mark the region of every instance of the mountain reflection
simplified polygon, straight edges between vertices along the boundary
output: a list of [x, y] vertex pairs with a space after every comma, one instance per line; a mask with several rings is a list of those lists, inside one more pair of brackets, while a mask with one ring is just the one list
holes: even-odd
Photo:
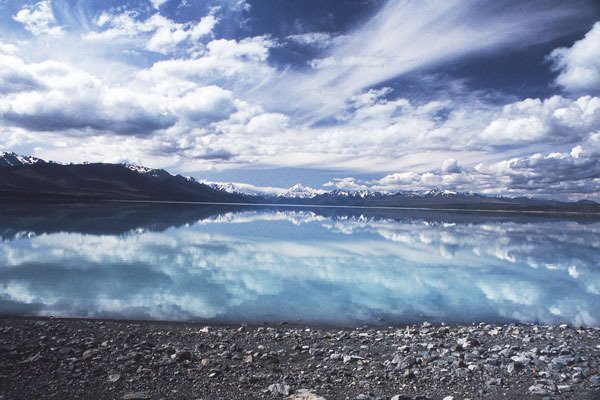
[[301, 320], [308, 323], [346, 325], [371, 324], [401, 324], [426, 320], [434, 322], [515, 321], [599, 326], [600, 314], [600, 221], [587, 218], [578, 219], [540, 215], [455, 213], [439, 211], [343, 209], [265, 208], [154, 204], [5, 205], [0, 212], [0, 313], [232, 322], [272, 322]]

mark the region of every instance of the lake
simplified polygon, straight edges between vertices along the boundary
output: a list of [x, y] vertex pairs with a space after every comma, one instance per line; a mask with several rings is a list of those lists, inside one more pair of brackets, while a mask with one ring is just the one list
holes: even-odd
[[428, 321], [433, 323], [510, 322], [600, 326], [600, 218], [529, 214], [452, 212], [448, 211], [274, 207], [269, 208], [172, 204], [2, 204], [0, 214], [0, 314], [103, 318], [200, 321], [208, 323], [296, 323], [341, 326], [398, 325]]

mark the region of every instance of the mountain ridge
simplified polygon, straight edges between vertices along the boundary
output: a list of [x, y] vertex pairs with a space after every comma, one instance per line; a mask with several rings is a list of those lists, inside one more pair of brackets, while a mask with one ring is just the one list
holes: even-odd
[[[5, 152], [0, 154], [0, 199], [76, 200], [132, 200], [267, 204], [280, 205], [392, 207], [458, 208], [468, 210], [546, 211], [578, 211], [600, 213], [600, 204], [590, 200], [571, 202], [523, 197], [488, 196], [476, 193], [460, 192], [442, 189], [384, 192], [366, 190], [348, 191], [338, 189], [327, 191], [297, 184], [287, 189], [269, 188], [270, 193], [260, 193], [260, 187], [247, 184], [202, 181], [180, 175], [173, 175], [163, 169], [155, 169], [128, 163], [115, 164], [103, 163], [61, 164], [32, 157]], [[239, 192], [241, 185], [254, 190], [253, 194]]]

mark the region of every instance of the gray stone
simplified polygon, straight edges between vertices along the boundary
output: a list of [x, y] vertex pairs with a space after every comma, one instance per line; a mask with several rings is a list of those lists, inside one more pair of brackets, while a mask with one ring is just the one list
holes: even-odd
[[548, 395], [552, 393], [543, 385], [539, 384], [534, 384], [536, 385], [531, 385], [528, 389], [531, 394], [538, 395]]
[[275, 395], [279, 395], [288, 396], [289, 394], [290, 387], [287, 385], [281, 383], [277, 383], [269, 386], [268, 389], [271, 393]]
[[285, 398], [285, 400], [324, 400], [326, 399], [322, 397], [315, 394], [309, 390], [307, 389], [298, 389], [295, 394]]
[[122, 400], [145, 400], [150, 399], [150, 396], [148, 392], [131, 392], [133, 393], [128, 393], [121, 397]]

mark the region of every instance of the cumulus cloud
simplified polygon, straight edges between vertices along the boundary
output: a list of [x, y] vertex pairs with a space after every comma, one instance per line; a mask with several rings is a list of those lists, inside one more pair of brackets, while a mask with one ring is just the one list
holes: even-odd
[[44, 0], [32, 5], [23, 7], [13, 18], [15, 20], [23, 24], [26, 30], [36, 36], [43, 35], [49, 35], [53, 36], [60, 35], [63, 33], [62, 27], [57, 25], [55, 17], [52, 8], [51, 0]]
[[348, 191], [356, 191], [368, 189], [368, 186], [364, 183], [352, 177], [347, 177], [345, 178], [337, 178], [332, 181], [327, 182], [322, 186], [330, 188], [335, 188]]
[[149, 135], [155, 131], [171, 127], [179, 121], [207, 124], [227, 119], [244, 104], [236, 100], [232, 92], [213, 85], [205, 86], [197, 86], [173, 93], [150, 92], [127, 86], [115, 87], [102, 82], [99, 78], [60, 62], [50, 61], [28, 64], [16, 56], [0, 55], [0, 82], [6, 82], [0, 93], [0, 116], [5, 123], [37, 131], [89, 130], [121, 134]]
[[569, 48], [560, 48], [556, 49], [550, 54], [549, 59], [553, 64], [554, 70], [559, 73], [555, 81], [557, 85], [562, 87], [569, 91], [579, 93], [598, 93], [600, 90], [600, 45], [600, 22], [596, 22], [590, 31], [580, 40], [576, 42]]
[[179, 44], [189, 41], [190, 46], [194, 47], [199, 39], [209, 36], [218, 21], [214, 15], [208, 15], [193, 23], [177, 23], [157, 13], [142, 21], [138, 20], [135, 12], [126, 12], [115, 14], [104, 12], [98, 17], [96, 22], [99, 28], [104, 28], [104, 30], [86, 33], [82, 38], [89, 40], [135, 39], [140, 36], [146, 36], [145, 49], [154, 52], [167, 54], [175, 50]]
[[282, 114], [276, 113], [264, 113], [254, 117], [248, 122], [247, 127], [247, 131], [252, 134], [254, 133], [259, 134], [272, 134], [284, 131], [287, 126], [289, 121], [288, 117]]
[[133, 92], [124, 88], [104, 86], [100, 80], [84, 71], [74, 69], [63, 63], [52, 61], [28, 64], [14, 56], [0, 57], [0, 79], [12, 82], [0, 97], [0, 115], [6, 123], [37, 131], [60, 131], [74, 129], [89, 129], [120, 133], [147, 133], [171, 126], [175, 121], [175, 117], [164, 113], [151, 95]]
[[537, 153], [529, 156], [518, 157], [491, 163], [479, 163], [472, 167], [460, 167], [456, 159], [446, 159], [440, 169], [420, 173], [414, 172], [399, 172], [387, 175], [380, 179], [364, 181], [347, 178], [345, 180], [353, 183], [353, 188], [341, 181], [330, 184], [339, 188], [355, 190], [365, 188], [390, 192], [402, 190], [443, 188], [444, 189], [500, 195], [534, 195], [544, 197], [553, 197], [560, 196], [564, 198], [577, 199], [584, 197], [598, 198], [600, 187], [600, 162], [598, 157], [600, 153], [600, 134], [594, 133], [589, 135], [584, 145], [575, 146], [568, 152], [557, 152], [546, 154]]
[[211, 85], [212, 86], [199, 87], [186, 93], [181, 97], [174, 99], [174, 102], [168, 105], [178, 114], [182, 115], [191, 121], [205, 124], [222, 120], [228, 118], [237, 108], [232, 92], [223, 89], [217, 86]]
[[213, 40], [207, 43], [203, 56], [198, 58], [171, 59], [157, 62], [149, 69], [141, 71], [139, 75], [141, 79], [149, 81], [163, 81], [174, 77], [183, 78], [196, 82], [229, 83], [252, 85], [257, 84], [273, 76], [275, 71], [268, 65], [267, 60], [269, 49], [274, 45], [272, 41], [264, 36], [245, 38], [241, 41], [221, 39]]
[[481, 133], [479, 140], [490, 145], [517, 145], [548, 140], [555, 143], [575, 143], [589, 132], [600, 128], [600, 98], [587, 95], [574, 100], [557, 95], [546, 99], [526, 99], [518, 102], [505, 105], [502, 109]]
[[441, 167], [441, 172], [444, 174], [453, 174], [460, 173], [461, 169], [458, 164], [457, 160], [453, 158], [449, 158], [449, 159], [444, 160]]

